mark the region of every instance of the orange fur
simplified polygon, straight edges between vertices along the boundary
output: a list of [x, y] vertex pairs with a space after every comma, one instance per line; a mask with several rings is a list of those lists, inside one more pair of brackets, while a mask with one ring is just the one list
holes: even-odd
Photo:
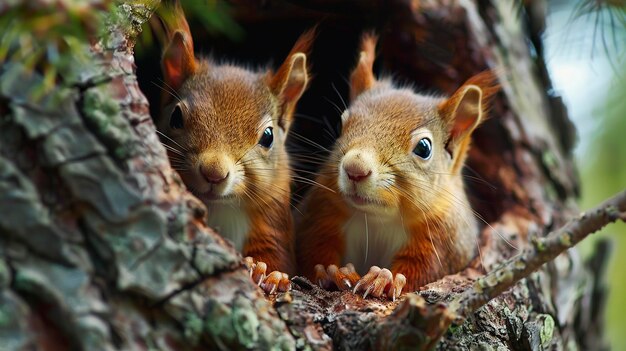
[[[300, 273], [311, 279], [315, 277], [315, 264], [343, 266], [348, 263], [361, 264], [359, 274], [365, 274], [368, 268], [364, 263], [384, 266], [388, 264], [394, 274], [401, 273], [407, 277], [407, 290], [414, 290], [427, 283], [463, 268], [473, 258], [478, 228], [464, 190], [460, 171], [468, 149], [471, 133], [484, 118], [485, 100], [496, 91], [494, 85], [495, 77], [490, 73], [480, 74], [471, 79], [449, 98], [442, 98], [420, 95], [409, 89], [396, 88], [389, 81], [375, 81], [372, 69], [375, 40], [370, 34], [363, 39], [361, 56], [351, 78], [351, 90], [354, 94], [350, 106], [344, 114], [342, 133], [316, 181], [333, 191], [317, 187], [312, 188], [303, 204], [304, 216], [297, 227], [296, 256]], [[425, 137], [432, 142], [432, 156], [425, 160], [412, 152], [418, 142]], [[371, 173], [363, 180], [355, 181], [348, 178], [346, 164], [364, 174]], [[370, 233], [353, 224], [361, 215]], [[370, 255], [349, 249], [351, 245], [363, 245]], [[390, 262], [381, 261], [390, 251], [392, 255]], [[362, 241], [377, 240], [367, 247]]]
[[[255, 72], [230, 64], [217, 64], [209, 60], [196, 58], [193, 52], [193, 40], [181, 8], [177, 1], [159, 12], [166, 32], [162, 65], [166, 82], [161, 114], [157, 119], [157, 126], [163, 137], [173, 167], [177, 169], [186, 186], [208, 206], [208, 222], [223, 235], [233, 241], [244, 256], [251, 256], [256, 260], [265, 262], [270, 270], [292, 273], [294, 268], [293, 227], [290, 209], [290, 172], [284, 143], [295, 105], [308, 84], [307, 58], [314, 32], [307, 32], [298, 40], [284, 62], [275, 74], [268, 71]], [[270, 127], [273, 134], [273, 144], [268, 147], [259, 144]]]

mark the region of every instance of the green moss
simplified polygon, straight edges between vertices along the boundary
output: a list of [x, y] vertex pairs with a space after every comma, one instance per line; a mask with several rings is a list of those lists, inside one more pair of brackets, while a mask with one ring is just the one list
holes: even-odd
[[561, 245], [569, 247], [572, 246], [572, 240], [571, 242], [572, 236], [573, 235], [569, 232], [567, 232], [559, 238]]
[[186, 317], [184, 323], [184, 335], [187, 341], [189, 341], [193, 346], [197, 345], [201, 335], [203, 326], [203, 322], [200, 317], [193, 313], [189, 313]]
[[204, 319], [204, 331], [211, 335], [215, 339], [221, 341], [226, 341], [230, 343], [234, 341], [236, 337], [234, 329], [232, 326], [232, 309], [226, 305], [214, 300], [208, 302], [207, 313]]
[[544, 241], [541, 239], [537, 237], [534, 237], [530, 240], [537, 251], [541, 252], [545, 251], [546, 247]]
[[554, 331], [555, 326], [555, 322], [551, 315], [544, 314], [539, 316], [539, 318], [543, 318], [543, 324], [540, 330], [540, 336], [542, 346], [547, 346], [552, 339]]
[[233, 325], [239, 342], [247, 348], [251, 348], [257, 344], [259, 338], [258, 329], [260, 323], [252, 307], [252, 303], [249, 299], [239, 296], [234, 300], [233, 319]]
[[118, 160], [122, 160], [137, 155], [138, 151], [135, 146], [139, 142], [135, 137], [127, 120], [123, 118], [119, 115], [120, 111], [118, 106], [118, 102], [111, 98], [103, 88], [95, 88], [85, 91], [82, 109], [87, 123], [98, 137], [107, 147], [112, 156]]

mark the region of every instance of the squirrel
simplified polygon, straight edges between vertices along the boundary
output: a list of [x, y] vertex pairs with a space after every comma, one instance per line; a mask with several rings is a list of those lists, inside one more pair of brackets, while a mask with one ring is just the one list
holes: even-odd
[[160, 111], [156, 123], [173, 168], [177, 170], [186, 187], [208, 207], [208, 225], [232, 242], [237, 250], [242, 253], [253, 280], [269, 294], [279, 291], [287, 291], [290, 287], [289, 275], [294, 273], [295, 262], [292, 215], [290, 209], [290, 187], [291, 177], [288, 157], [284, 144], [296, 104], [307, 87], [309, 74], [306, 60], [313, 38], [313, 30], [304, 33], [297, 41], [277, 71], [254, 71], [230, 64], [219, 64], [207, 58], [198, 58], [194, 55], [193, 40], [182, 8], [178, 0], [165, 3], [159, 14], [163, 30], [161, 40], [164, 44], [161, 63], [164, 79], [163, 94]]
[[393, 299], [399, 297], [403, 288], [414, 291], [421, 286], [464, 268], [475, 255], [474, 248], [477, 243], [478, 227], [465, 192], [461, 173], [468, 150], [472, 132], [485, 118], [485, 108], [489, 98], [499, 89], [495, 85], [495, 75], [487, 71], [472, 77], [449, 98], [444, 98], [417, 94], [411, 89], [394, 86], [390, 80], [376, 80], [373, 71], [377, 38], [370, 33], [362, 37], [360, 58], [350, 77], [350, 105], [341, 116], [342, 132], [315, 180], [323, 186], [311, 188], [303, 203], [303, 217], [297, 223], [296, 256], [300, 273], [326, 288], [335, 286], [341, 290], [352, 289], [356, 293]]

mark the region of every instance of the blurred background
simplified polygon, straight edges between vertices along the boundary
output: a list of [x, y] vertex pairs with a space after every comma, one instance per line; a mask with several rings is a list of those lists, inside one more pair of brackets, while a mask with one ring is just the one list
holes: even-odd
[[[626, 2], [622, 1], [621, 8], [603, 6], [602, 1], [582, 1], [560, 0], [549, 1], [547, 29], [544, 35], [546, 54], [545, 59], [557, 94], [562, 96], [578, 132], [578, 141], [575, 152], [581, 179], [582, 193], [580, 204], [581, 210], [589, 209], [611, 195], [626, 189]], [[626, 223], [616, 223], [587, 239], [579, 246], [584, 256], [588, 257], [594, 248], [594, 242], [603, 237], [611, 241], [611, 252], [608, 275], [609, 297], [606, 310], [606, 334], [613, 350], [626, 350], [626, 265]]]

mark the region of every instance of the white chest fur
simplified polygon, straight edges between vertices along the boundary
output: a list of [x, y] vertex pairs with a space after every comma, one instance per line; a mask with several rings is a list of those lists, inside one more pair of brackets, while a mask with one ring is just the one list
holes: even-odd
[[352, 263], [359, 274], [363, 275], [374, 265], [384, 268], [391, 268], [392, 260], [397, 251], [406, 244], [408, 237], [404, 228], [401, 217], [398, 214], [390, 217], [379, 217], [374, 214], [368, 214], [364, 212], [355, 212], [353, 216], [344, 226], [344, 230], [346, 249], [342, 264]]
[[232, 242], [237, 250], [241, 252], [247, 240], [248, 234], [250, 227], [249, 219], [243, 207], [236, 203], [220, 203], [208, 205], [208, 224], [225, 238]]

